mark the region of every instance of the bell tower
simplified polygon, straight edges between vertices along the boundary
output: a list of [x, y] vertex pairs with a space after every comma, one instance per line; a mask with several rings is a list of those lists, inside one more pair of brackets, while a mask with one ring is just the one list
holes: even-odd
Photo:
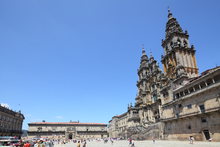
[[168, 78], [172, 79], [176, 78], [180, 76], [178, 70], [181, 65], [183, 71], [180, 73], [184, 72], [190, 78], [197, 77], [198, 75], [198, 69], [196, 61], [195, 54], [196, 51], [193, 45], [190, 45], [188, 32], [187, 31], [183, 32], [183, 31], [177, 20], [173, 16], [169, 9], [168, 11], [168, 19], [165, 32], [166, 32], [165, 38], [162, 42], [162, 46], [164, 49], [164, 55], [162, 55], [162, 59], [161, 60], [163, 64], [165, 73]]
[[149, 60], [147, 55], [146, 54], [144, 47], [142, 49], [142, 54], [141, 59], [140, 66], [138, 70], [138, 74], [139, 80], [138, 79], [137, 84], [138, 92], [136, 98], [136, 106], [139, 106], [144, 104], [146, 102], [144, 102], [146, 98], [147, 93], [149, 93], [149, 90], [146, 83], [147, 83], [147, 74], [149, 70]]
[[148, 56], [147, 56], [144, 48], [142, 48], [142, 54], [141, 59], [140, 66], [138, 70], [138, 76], [139, 78], [137, 82], [137, 86], [138, 90], [136, 98], [136, 105], [134, 106], [140, 106], [149, 105], [153, 103], [157, 102], [160, 97], [160, 83], [159, 85], [162, 75], [162, 71], [161, 71], [157, 62], [151, 54], [149, 59]]

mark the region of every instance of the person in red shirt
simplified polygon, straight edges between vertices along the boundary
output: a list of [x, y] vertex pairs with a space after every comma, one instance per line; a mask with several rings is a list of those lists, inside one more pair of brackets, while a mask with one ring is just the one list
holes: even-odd
[[24, 145], [23, 147], [31, 147], [31, 144], [27, 141]]

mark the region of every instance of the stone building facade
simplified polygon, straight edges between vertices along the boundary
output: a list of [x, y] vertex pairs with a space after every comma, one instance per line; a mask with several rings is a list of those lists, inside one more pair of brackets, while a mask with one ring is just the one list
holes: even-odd
[[22, 126], [24, 118], [23, 114], [19, 113], [21, 112], [16, 112], [9, 109], [0, 105], [0, 136], [16, 136], [20, 138], [22, 134]]
[[28, 131], [28, 137], [32, 138], [35, 137], [41, 137], [54, 138], [59, 139], [57, 138], [64, 139], [78, 139], [97, 138], [103, 138], [108, 137], [107, 128], [107, 124], [97, 123], [88, 123], [70, 122], [37, 122], [33, 123], [29, 123], [28, 126], [29, 126]]
[[[173, 17], [170, 11], [168, 13], [168, 19], [165, 32], [165, 38], [162, 42], [162, 46], [164, 49], [164, 55], [162, 55], [161, 60], [165, 72], [162, 72], [153, 56], [148, 57], [143, 47], [140, 65], [138, 71], [138, 78], [137, 85], [138, 91], [135, 99], [136, 101], [134, 106], [130, 105], [128, 106], [128, 110], [123, 115], [115, 116], [112, 119], [109, 123], [109, 131], [110, 137], [130, 138], [141, 139], [150, 139], [153, 137], [160, 139], [166, 139], [185, 140], [192, 136], [197, 140], [207, 140], [211, 138], [214, 141], [220, 141], [220, 67], [217, 67], [207, 70], [199, 75], [195, 54], [196, 51], [193, 45], [190, 45], [189, 36], [188, 32], [183, 30], [177, 20]], [[123, 119], [123, 126], [119, 125]]]

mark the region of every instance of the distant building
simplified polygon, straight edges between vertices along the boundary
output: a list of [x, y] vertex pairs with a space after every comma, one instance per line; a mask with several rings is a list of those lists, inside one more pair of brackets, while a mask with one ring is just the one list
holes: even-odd
[[148, 57], [143, 47], [140, 65], [138, 71], [138, 78], [137, 85], [138, 91], [135, 99], [136, 101], [135, 106], [129, 105], [127, 111], [121, 115], [112, 117], [112, 119], [109, 123], [109, 131], [110, 137], [130, 138], [139, 139], [152, 139], [152, 137], [160, 139], [168, 139], [185, 140], [192, 136], [197, 140], [209, 140], [211, 137], [213, 141], [220, 141], [220, 67], [217, 67], [207, 70], [200, 75], [198, 73], [198, 69], [195, 54], [196, 51], [193, 45], [190, 45], [188, 31], [183, 31], [177, 20], [173, 17], [171, 12], [169, 10], [168, 19], [165, 32], [166, 32], [165, 38], [162, 42], [162, 46], [164, 49], [164, 54], [161, 58], [165, 72], [162, 72], [153, 56]]
[[16, 112], [11, 110], [8, 108], [4, 107], [0, 105], [0, 136], [14, 136], [21, 137], [22, 133], [22, 126], [24, 118], [23, 114], [19, 113], [21, 112]]
[[33, 122], [35, 123], [30, 123], [28, 124], [29, 128], [28, 129], [28, 136], [31, 137], [41, 137], [69, 139], [78, 139], [97, 138], [103, 138], [108, 137], [107, 128], [107, 124], [97, 123], [89, 123], [71, 122]]

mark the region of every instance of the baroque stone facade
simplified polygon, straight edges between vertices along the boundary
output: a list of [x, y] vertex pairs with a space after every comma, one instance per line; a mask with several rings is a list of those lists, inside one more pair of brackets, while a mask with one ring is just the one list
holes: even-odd
[[78, 139], [97, 138], [103, 138], [108, 137], [107, 128], [107, 124], [97, 123], [88, 123], [70, 122], [37, 122], [33, 123], [29, 123], [28, 126], [29, 126], [28, 131], [28, 136], [32, 138], [33, 137], [43, 137], [54, 138], [59, 139], [57, 138], [64, 139]]
[[136, 101], [135, 106], [129, 105], [127, 111], [121, 115], [113, 117], [109, 124], [109, 133], [110, 137], [130, 138], [139, 139], [150, 139], [153, 137], [160, 139], [166, 139], [185, 140], [192, 136], [197, 140], [207, 140], [211, 138], [214, 141], [220, 141], [220, 67], [217, 67], [207, 70], [199, 75], [195, 55], [196, 50], [193, 45], [190, 45], [188, 32], [183, 30], [176, 19], [169, 10], [168, 13], [168, 20], [166, 25], [165, 38], [162, 42], [162, 46], [164, 49], [164, 55], [162, 55], [161, 60], [164, 68], [164, 72], [161, 71], [156, 61], [152, 55], [148, 58], [144, 49], [142, 51], [140, 66], [138, 70], [138, 78], [137, 85], [138, 91], [135, 99]]
[[16, 136], [20, 138], [22, 134], [22, 125], [24, 118], [23, 114], [19, 113], [21, 112], [16, 112], [9, 109], [0, 105], [0, 136]]

